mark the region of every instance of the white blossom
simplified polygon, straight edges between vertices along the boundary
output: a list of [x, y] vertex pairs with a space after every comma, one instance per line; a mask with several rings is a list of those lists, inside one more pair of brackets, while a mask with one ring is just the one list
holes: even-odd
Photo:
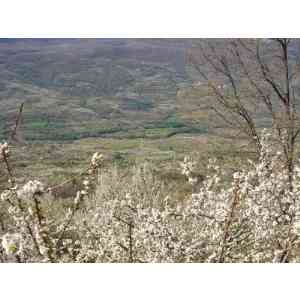
[[93, 154], [91, 161], [91, 165], [94, 167], [98, 167], [101, 163], [103, 159], [103, 155], [97, 152]]
[[37, 180], [32, 180], [34, 181], [30, 181], [23, 186], [22, 188], [17, 191], [17, 195], [20, 199], [25, 200], [33, 199], [31, 198], [35, 195], [37, 195], [43, 193], [45, 190], [43, 183]]
[[6, 234], [2, 236], [2, 246], [5, 251], [6, 254], [9, 255], [16, 254], [21, 250], [22, 238], [20, 234], [16, 233], [6, 233]]
[[0, 143], [0, 159], [2, 159], [5, 157], [3, 156], [8, 156], [9, 152], [9, 150], [8, 143], [6, 142], [2, 142], [4, 143]]

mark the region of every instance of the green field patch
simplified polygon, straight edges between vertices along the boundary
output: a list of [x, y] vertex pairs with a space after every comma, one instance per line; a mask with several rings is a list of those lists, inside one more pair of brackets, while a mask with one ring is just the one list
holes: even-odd
[[121, 108], [125, 110], [142, 111], [148, 111], [154, 108], [154, 104], [152, 100], [148, 98], [134, 99], [136, 98], [126, 98], [124, 99], [123, 99], [121, 104]]

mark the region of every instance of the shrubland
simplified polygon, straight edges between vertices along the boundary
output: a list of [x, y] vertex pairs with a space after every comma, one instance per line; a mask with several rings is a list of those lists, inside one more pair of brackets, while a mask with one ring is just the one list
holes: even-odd
[[57, 197], [55, 191], [68, 183], [68, 180], [51, 187], [37, 178], [22, 185], [18, 185], [11, 166], [9, 144], [1, 143], [1, 162], [9, 175], [9, 180], [5, 189], [1, 190], [1, 262], [142, 262], [146, 263], [161, 262], [299, 262], [299, 219], [300, 167], [297, 161], [291, 175], [286, 168], [284, 156], [274, 137], [273, 132], [264, 130], [260, 138], [262, 146], [257, 158], [246, 160], [235, 169], [220, 165], [217, 159], [212, 157], [206, 167], [200, 170], [201, 163], [188, 156], [181, 161], [181, 170], [186, 182], [191, 187], [182, 192], [184, 184], [162, 180], [151, 163], [146, 162], [124, 169], [116, 167], [104, 168], [105, 159], [100, 153], [94, 153], [88, 165], [76, 178], [81, 182], [74, 199], [61, 199]]

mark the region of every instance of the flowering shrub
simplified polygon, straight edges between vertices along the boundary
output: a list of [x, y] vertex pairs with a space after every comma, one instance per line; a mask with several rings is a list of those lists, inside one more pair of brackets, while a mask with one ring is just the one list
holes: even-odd
[[[283, 155], [272, 143], [272, 135], [264, 130], [262, 137], [262, 146], [259, 160], [246, 162], [243, 170], [232, 173], [219, 167], [216, 160], [209, 160], [205, 179], [201, 182], [195, 177], [195, 162], [189, 158], [185, 158], [181, 166], [182, 172], [193, 187], [193, 193], [181, 201], [175, 200], [174, 192], [155, 175], [148, 163], [135, 168], [126, 176], [116, 169], [101, 170], [103, 157], [97, 153], [93, 155], [90, 165], [82, 174], [83, 189], [79, 191], [69, 207], [59, 215], [53, 213], [55, 200], [51, 200], [47, 210], [44, 203], [49, 203], [48, 194], [57, 187], [46, 188], [39, 180], [31, 181], [19, 188], [11, 178], [11, 187], [1, 193], [1, 210], [7, 215], [2, 224], [2, 251], [0, 256], [2, 261], [35, 262], [202, 262], [296, 262], [300, 261], [299, 248], [300, 220], [299, 210], [300, 188], [300, 166], [296, 164], [291, 175], [284, 162]], [[1, 159], [8, 163], [8, 145], [1, 144]]]
[[[3, 262], [7, 261], [30, 262], [56, 262], [73, 261], [79, 242], [75, 238], [76, 228], [73, 223], [74, 216], [81, 208], [82, 203], [89, 192], [90, 186], [90, 182], [95, 179], [102, 160], [102, 155], [95, 153], [87, 170], [82, 173], [84, 188], [78, 192], [71, 205], [65, 212], [62, 218], [54, 218], [45, 208], [46, 197], [59, 186], [46, 188], [43, 183], [37, 180], [30, 181], [21, 187], [16, 186], [12, 177], [10, 180], [11, 187], [1, 193], [1, 209], [7, 213], [5, 221], [2, 220], [2, 230], [7, 231], [2, 237], [2, 249], [1, 259]], [[9, 151], [7, 145], [3, 144], [0, 149], [5, 149], [6, 152], [2, 151], [2, 157], [11, 176], [12, 174], [9, 166], [8, 155]]]

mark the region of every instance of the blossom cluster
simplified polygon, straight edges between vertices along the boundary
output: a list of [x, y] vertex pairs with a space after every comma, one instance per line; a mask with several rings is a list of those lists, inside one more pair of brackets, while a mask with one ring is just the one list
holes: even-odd
[[37, 180], [33, 180], [28, 182], [21, 188], [17, 190], [17, 195], [19, 199], [25, 200], [30, 199], [36, 195], [42, 194], [45, 190], [44, 184]]
[[9, 152], [9, 150], [8, 143], [6, 142], [2, 143], [0, 143], [0, 160], [2, 160], [2, 159], [6, 157], [4, 156], [8, 156]]

